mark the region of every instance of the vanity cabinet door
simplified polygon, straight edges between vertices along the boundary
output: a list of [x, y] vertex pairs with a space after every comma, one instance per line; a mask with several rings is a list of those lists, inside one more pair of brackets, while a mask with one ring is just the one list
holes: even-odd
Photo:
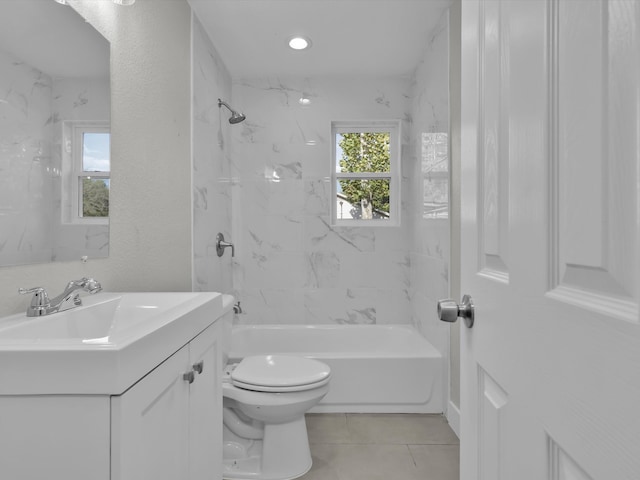
[[189, 480], [218, 480], [222, 478], [222, 427], [221, 352], [220, 345], [221, 337], [217, 323], [209, 327], [189, 344], [191, 364], [195, 374], [194, 381], [190, 384], [189, 433], [190, 438], [189, 459]]
[[4, 395], [0, 397], [0, 480], [39, 480], [54, 479], [73, 480], [77, 479], [98, 480], [109, 480], [109, 417], [109, 397], [96, 395]]
[[112, 413], [112, 444], [111, 461], [112, 471], [111, 480], [172, 480], [188, 478], [189, 438], [189, 384], [183, 377], [189, 364], [189, 347], [185, 346], [161, 364], [122, 395], [112, 397], [111, 403]]

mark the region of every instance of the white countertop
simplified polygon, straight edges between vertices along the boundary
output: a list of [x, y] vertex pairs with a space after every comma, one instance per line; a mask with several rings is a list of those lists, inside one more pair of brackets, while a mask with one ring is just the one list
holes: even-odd
[[30, 318], [23, 313], [0, 318], [0, 395], [72, 394], [107, 395], [121, 394], [152, 369], [174, 353], [231, 309], [233, 304], [232, 297], [213, 292], [200, 293], [180, 292], [102, 293], [83, 297], [83, 306], [47, 316]]

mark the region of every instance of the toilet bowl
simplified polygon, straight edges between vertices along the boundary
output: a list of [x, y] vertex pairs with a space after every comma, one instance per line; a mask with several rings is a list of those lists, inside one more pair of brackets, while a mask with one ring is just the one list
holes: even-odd
[[312, 462], [310, 453], [304, 414], [324, 397], [329, 389], [330, 368], [322, 362], [301, 357], [274, 355], [260, 355], [243, 358], [238, 364], [228, 364], [223, 377], [223, 478], [231, 480], [289, 480], [305, 474], [311, 467]]

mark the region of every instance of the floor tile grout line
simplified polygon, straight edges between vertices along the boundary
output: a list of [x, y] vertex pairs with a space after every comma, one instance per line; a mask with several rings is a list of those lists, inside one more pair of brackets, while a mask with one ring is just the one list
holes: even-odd
[[412, 460], [414, 467], [417, 468], [418, 466], [415, 458], [409, 444], [407, 444], [406, 447]]

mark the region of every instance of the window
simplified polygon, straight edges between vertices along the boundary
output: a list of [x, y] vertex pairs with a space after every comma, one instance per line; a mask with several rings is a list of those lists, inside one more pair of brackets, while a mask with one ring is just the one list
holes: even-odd
[[449, 169], [448, 146], [448, 134], [443, 132], [428, 133], [424, 132], [421, 135], [421, 166], [423, 185], [423, 218], [427, 219], [448, 218], [449, 192]]
[[372, 121], [370, 122], [332, 122], [332, 199], [332, 213], [333, 225], [400, 225], [400, 121]]
[[97, 122], [65, 122], [66, 154], [63, 159], [63, 195], [65, 199], [64, 218], [64, 223], [102, 224], [108, 223], [109, 209], [110, 165], [110, 132], [108, 124]]

